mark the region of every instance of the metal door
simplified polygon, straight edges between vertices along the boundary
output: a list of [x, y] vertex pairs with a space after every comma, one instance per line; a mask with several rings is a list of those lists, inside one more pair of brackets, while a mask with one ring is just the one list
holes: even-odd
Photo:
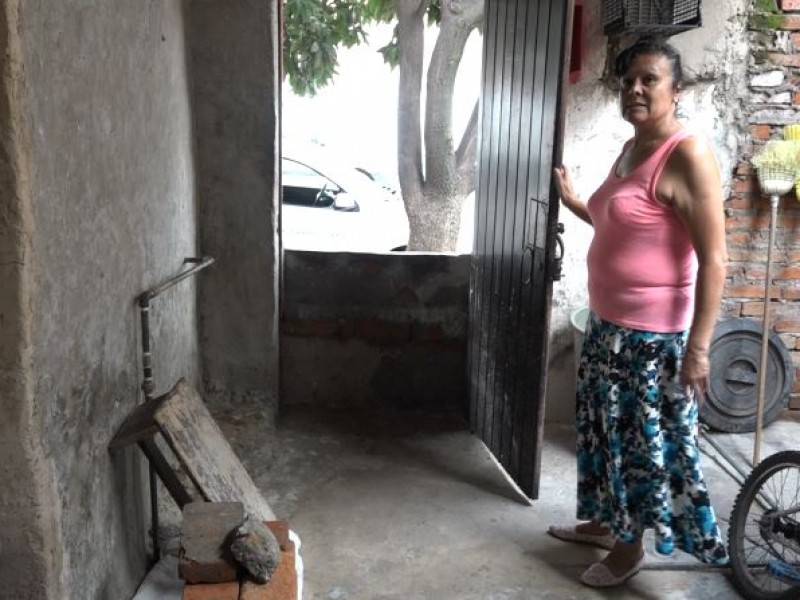
[[560, 160], [561, 109], [560, 95], [567, 37], [566, 30], [570, 2], [559, 0], [487, 0], [484, 36], [484, 63], [479, 160], [479, 177], [476, 193], [476, 232], [470, 295], [469, 371], [471, 427], [529, 498], [538, 497], [552, 280], [561, 275], [556, 224], [558, 207], [551, 176], [553, 163]]

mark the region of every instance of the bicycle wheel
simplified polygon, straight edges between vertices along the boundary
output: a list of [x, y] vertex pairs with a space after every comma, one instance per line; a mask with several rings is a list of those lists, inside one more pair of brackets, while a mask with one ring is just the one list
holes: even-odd
[[800, 570], [800, 451], [782, 451], [770, 456], [763, 461], [750, 473], [736, 498], [731, 515], [728, 540], [730, 560], [735, 583], [746, 599], [756, 600], [796, 600], [800, 595], [800, 590], [782, 573]]

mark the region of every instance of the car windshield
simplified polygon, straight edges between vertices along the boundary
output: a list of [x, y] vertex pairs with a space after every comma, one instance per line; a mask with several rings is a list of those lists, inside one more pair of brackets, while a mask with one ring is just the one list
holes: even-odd
[[381, 186], [355, 167], [341, 163], [327, 156], [323, 156], [318, 152], [307, 152], [300, 157], [296, 155], [284, 156], [282, 163], [282, 177], [285, 185], [296, 185], [304, 187], [321, 189], [326, 182], [330, 188], [331, 183], [345, 191], [356, 195], [361, 198], [383, 198], [387, 197], [387, 191]]

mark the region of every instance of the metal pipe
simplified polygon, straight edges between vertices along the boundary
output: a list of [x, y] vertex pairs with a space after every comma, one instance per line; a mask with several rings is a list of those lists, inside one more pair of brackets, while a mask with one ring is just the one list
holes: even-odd
[[773, 193], [770, 198], [771, 211], [770, 216], [769, 242], [767, 252], [766, 275], [762, 327], [761, 360], [760, 359], [757, 405], [756, 425], [753, 455], [753, 468], [757, 467], [760, 461], [760, 453], [763, 423], [763, 412], [765, 400], [767, 360], [768, 360], [770, 310], [770, 295], [772, 264], [772, 256], [775, 234], [778, 207], [780, 196]]
[[142, 298], [146, 296], [149, 301], [188, 277], [195, 274], [213, 264], [214, 259], [210, 257], [201, 257], [199, 258], [191, 257], [184, 259], [184, 264], [195, 264], [191, 268], [181, 272], [158, 285], [145, 291], [139, 296], [141, 305]]
[[706, 442], [710, 444], [719, 455], [723, 457], [730, 467], [733, 468], [740, 477], [739, 479], [731, 473], [727, 473], [741, 486], [749, 474], [749, 473], [737, 464], [723, 447], [706, 432], [705, 430], [701, 429], [700, 434]]
[[[183, 280], [195, 274], [213, 264], [214, 259], [210, 257], [195, 258], [191, 257], [184, 260], [184, 264], [192, 264], [192, 267], [141, 293], [138, 297], [140, 312], [143, 378], [142, 387], [145, 403], [153, 401], [155, 386], [153, 372], [150, 329], [150, 303], [154, 298]], [[158, 538], [159, 519], [158, 508], [157, 473], [149, 460], [149, 477], [151, 516], [151, 527], [154, 559], [156, 563], [160, 558], [160, 546]]]

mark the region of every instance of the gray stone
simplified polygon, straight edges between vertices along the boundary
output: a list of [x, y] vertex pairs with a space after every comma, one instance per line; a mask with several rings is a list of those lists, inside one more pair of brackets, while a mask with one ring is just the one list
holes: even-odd
[[774, 95], [769, 98], [769, 102], [773, 104], [791, 104], [792, 100], [791, 92], [785, 91], [787, 92], [782, 92]]
[[783, 71], [778, 70], [774, 70], [757, 74], [752, 77], [750, 81], [750, 86], [755, 87], [776, 87], [782, 84], [785, 78]]
[[262, 522], [248, 516], [233, 533], [230, 549], [233, 556], [240, 565], [259, 583], [265, 583], [269, 581], [280, 563], [281, 557], [280, 545], [270, 529]]
[[800, 119], [800, 115], [797, 111], [789, 109], [762, 109], [754, 112], [749, 118], [749, 123], [754, 124], [769, 124], [784, 125], [797, 123]]

